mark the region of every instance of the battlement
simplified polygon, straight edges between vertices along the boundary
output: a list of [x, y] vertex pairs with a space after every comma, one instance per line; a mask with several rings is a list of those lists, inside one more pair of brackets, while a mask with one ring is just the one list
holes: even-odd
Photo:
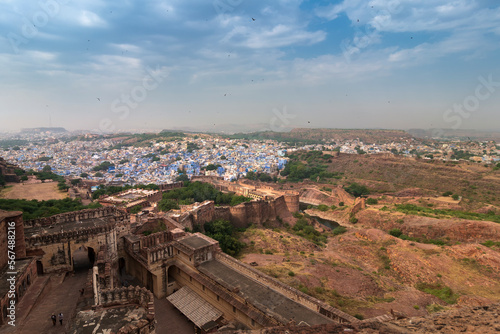
[[53, 216], [34, 219], [25, 221], [24, 224], [25, 227], [44, 227], [56, 224], [68, 223], [81, 221], [90, 219], [101, 218], [107, 217], [109, 220], [118, 221], [124, 221], [129, 219], [129, 215], [125, 212], [114, 207], [101, 207], [103, 208], [91, 209], [86, 209], [78, 211], [71, 212], [59, 214]]
[[100, 234], [105, 233], [111, 232], [114, 228], [116, 224], [112, 222], [104, 225], [95, 226], [67, 231], [60, 231], [53, 233], [49, 233], [45, 230], [39, 234], [33, 234], [26, 238], [27, 247], [33, 247], [38, 246], [58, 243], [65, 242], [69, 240], [85, 240], [92, 236]]

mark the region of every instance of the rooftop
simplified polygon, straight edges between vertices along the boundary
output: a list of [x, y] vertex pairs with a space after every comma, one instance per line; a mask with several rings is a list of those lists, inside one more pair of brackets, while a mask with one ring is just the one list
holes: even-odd
[[324, 324], [333, 322], [332, 320], [288, 298], [274, 290], [236, 271], [223, 263], [213, 259], [198, 266], [198, 270], [216, 281], [223, 286], [233, 291], [238, 291], [237, 294], [247, 300], [257, 308], [266, 313], [276, 314], [288, 320], [294, 319], [297, 324], [303, 321], [310, 325]]
[[195, 234], [185, 238], [178, 240], [178, 242], [190, 248], [195, 249], [201, 248], [209, 245], [212, 244], [209, 240], [203, 238]]

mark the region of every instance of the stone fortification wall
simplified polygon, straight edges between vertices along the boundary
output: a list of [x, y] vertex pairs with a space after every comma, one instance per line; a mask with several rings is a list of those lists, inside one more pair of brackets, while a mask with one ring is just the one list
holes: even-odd
[[275, 222], [279, 216], [282, 219], [287, 219], [292, 217], [287, 204], [286, 199], [283, 195], [273, 200], [256, 200], [249, 202], [242, 203], [232, 207], [227, 206], [221, 207], [215, 207], [214, 203], [208, 201], [194, 209], [184, 213], [175, 219], [185, 227], [192, 229], [197, 225], [203, 225], [208, 222], [219, 219], [227, 220], [237, 227], [246, 227], [251, 224], [260, 225], [268, 221]]
[[361, 210], [366, 208], [366, 202], [365, 198], [356, 198], [354, 204], [354, 205], [351, 210], [351, 214], [355, 214]]
[[126, 213], [114, 207], [101, 207], [103, 208], [91, 209], [87, 209], [55, 215], [50, 217], [46, 217], [25, 221], [24, 224], [25, 227], [46, 226], [63, 223], [72, 222], [96, 218], [100, 218], [107, 217], [111, 221], [123, 221], [129, 219], [129, 215]]
[[340, 323], [347, 323], [358, 322], [358, 319], [355, 318], [318, 300], [274, 279], [235, 259], [219, 251], [216, 255], [216, 259], [222, 262], [243, 274], [275, 290], [293, 300], [314, 311], [322, 314]]
[[173, 183], [168, 183], [160, 184], [159, 187], [161, 192], [164, 192], [175, 189], [180, 188], [183, 186], [183, 182], [177, 182]]
[[287, 219], [291, 217], [291, 214], [289, 210], [284, 196], [281, 196], [273, 200], [259, 200], [242, 203], [236, 206], [230, 208], [230, 220], [236, 227], [245, 227], [253, 223], [259, 225], [267, 221], [276, 221], [277, 217], [283, 219]]
[[65, 232], [61, 232], [50, 234], [34, 235], [26, 239], [27, 248], [32, 248], [41, 246], [46, 245], [62, 243], [72, 240], [72, 241], [83, 242], [87, 241], [88, 239], [100, 234], [105, 234], [110, 232], [114, 230], [115, 224], [113, 223], [109, 223], [104, 225], [94, 227], [84, 228], [80, 230], [69, 231]]

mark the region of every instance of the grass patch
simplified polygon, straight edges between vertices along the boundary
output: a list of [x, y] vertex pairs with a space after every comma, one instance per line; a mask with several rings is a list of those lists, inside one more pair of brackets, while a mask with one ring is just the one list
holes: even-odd
[[416, 285], [417, 289], [423, 292], [433, 295], [448, 304], [455, 304], [459, 296], [458, 294], [454, 293], [452, 289], [446, 286], [441, 283], [425, 283], [421, 282]]
[[500, 215], [495, 214], [492, 210], [487, 213], [480, 213], [463, 211], [447, 209], [433, 209], [419, 206], [412, 204], [395, 204], [395, 210], [406, 214], [416, 215], [437, 218], [454, 217], [464, 219], [486, 221], [492, 221], [500, 224]]

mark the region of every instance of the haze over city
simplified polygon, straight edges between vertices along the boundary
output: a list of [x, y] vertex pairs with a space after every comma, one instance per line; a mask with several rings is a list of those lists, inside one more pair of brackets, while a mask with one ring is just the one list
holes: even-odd
[[25, 1], [0, 1], [0, 7], [1, 121], [0, 131], [16, 131], [24, 127], [61, 126], [70, 130], [85, 129], [107, 132], [135, 129], [154, 130], [184, 128], [207, 130], [286, 130], [294, 127], [367, 128], [421, 128], [492, 129], [499, 125], [500, 71], [499, 66], [500, 4], [490, 1], [377, 1], [314, 1], [284, 0], [271, 2], [242, 0], [188, 1], [132, 1], [117, 3], [94, 0], [81, 3], [58, 0], [43, 0], [36, 5]]

